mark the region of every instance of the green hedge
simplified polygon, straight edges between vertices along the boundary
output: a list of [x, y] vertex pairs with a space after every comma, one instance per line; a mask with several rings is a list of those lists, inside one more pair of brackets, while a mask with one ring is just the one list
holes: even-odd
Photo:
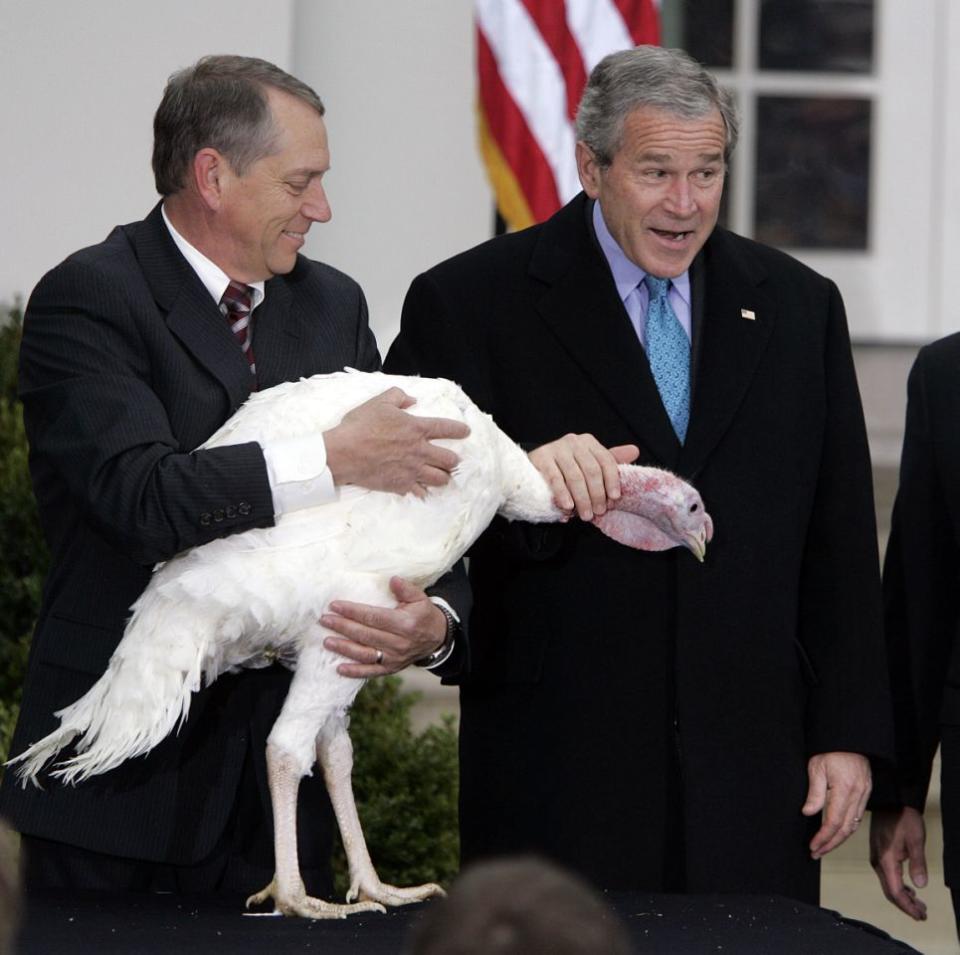
[[43, 578], [48, 562], [47, 552], [40, 530], [27, 467], [27, 447], [23, 429], [22, 408], [16, 400], [16, 360], [19, 346], [22, 316], [18, 306], [0, 314], [0, 759], [5, 758], [16, 717], [30, 634], [38, 612]]
[[[401, 691], [401, 680], [395, 676], [370, 681], [359, 695], [351, 713], [350, 728], [355, 757], [353, 783], [360, 817], [373, 861], [383, 882], [401, 886], [435, 882], [448, 883], [457, 872], [459, 852], [457, 818], [457, 736], [452, 716], [418, 734], [412, 733], [409, 714], [419, 694]], [[345, 858], [341, 848], [333, 856], [337, 889], [342, 896], [348, 886]]]
[[[370, 682], [359, 695], [351, 714], [351, 730], [355, 751], [354, 788], [371, 855], [383, 881], [398, 885], [449, 881], [456, 872], [458, 859], [457, 814], [457, 741], [452, 719], [414, 735], [409, 721], [416, 694], [402, 692], [400, 679], [392, 677]], [[22, 317], [18, 306], [0, 314], [0, 760], [5, 759], [17, 712], [30, 635], [38, 612], [43, 577], [48, 561], [29, 479], [21, 406], [16, 400], [16, 362]], [[348, 883], [342, 849], [334, 857], [339, 889], [344, 892]]]

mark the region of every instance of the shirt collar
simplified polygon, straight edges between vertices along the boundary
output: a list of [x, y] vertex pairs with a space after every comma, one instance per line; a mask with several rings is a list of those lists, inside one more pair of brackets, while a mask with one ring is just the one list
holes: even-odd
[[[610, 232], [605, 222], [599, 200], [595, 200], [593, 210], [592, 219], [596, 235], [602, 251], [608, 263], [616, 285], [619, 296], [623, 301], [643, 281], [647, 273], [628, 258]], [[671, 280], [673, 288], [689, 307], [690, 301], [690, 279], [688, 270]]]
[[[163, 206], [160, 207], [164, 222], [174, 242], [181, 253], [196, 273], [218, 306], [231, 279], [225, 272], [181, 235], [172, 224]], [[265, 300], [265, 281], [247, 283], [252, 290], [251, 312]]]

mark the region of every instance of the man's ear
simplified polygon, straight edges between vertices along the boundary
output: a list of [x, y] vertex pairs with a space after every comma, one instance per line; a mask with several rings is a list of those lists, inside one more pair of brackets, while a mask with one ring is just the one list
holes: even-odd
[[592, 199], [596, 199], [599, 195], [601, 167], [592, 149], [584, 141], [577, 141], [576, 146], [576, 159], [580, 181], [586, 194]]
[[223, 155], [217, 150], [211, 147], [205, 147], [197, 152], [194, 157], [191, 168], [191, 174], [196, 191], [206, 206], [213, 211], [218, 210], [222, 199], [224, 183], [224, 176], [229, 173], [229, 168]]

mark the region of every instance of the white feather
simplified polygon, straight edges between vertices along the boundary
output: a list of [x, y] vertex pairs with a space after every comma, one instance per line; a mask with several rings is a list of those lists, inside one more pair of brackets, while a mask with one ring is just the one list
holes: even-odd
[[[256, 394], [204, 444], [204, 448], [320, 433], [335, 426], [351, 408], [397, 384], [417, 400], [410, 413], [463, 420], [471, 429], [469, 437], [454, 444], [461, 461], [445, 488], [431, 489], [424, 499], [345, 486], [332, 503], [282, 515], [274, 528], [250, 530], [194, 548], [157, 567], [152, 580], [134, 606], [126, 630], [104, 674], [84, 697], [58, 713], [60, 727], [12, 760], [24, 780], [36, 781], [42, 767], [75, 738], [77, 754], [59, 765], [53, 774], [70, 783], [114, 768], [128, 758], [147, 753], [188, 717], [191, 694], [230, 668], [262, 665], [277, 656], [293, 665], [310, 645], [310, 666], [316, 670], [317, 693], [332, 709], [348, 708], [363, 682], [336, 674], [341, 658], [321, 647], [323, 634], [315, 623], [333, 598], [391, 605], [388, 579], [395, 574], [426, 587], [452, 567], [500, 509], [512, 519], [555, 522], [564, 515], [554, 506], [548, 486], [526, 456], [455, 384], [444, 380], [399, 377], [350, 371], [284, 384]], [[317, 727], [308, 720], [280, 719], [271, 738], [284, 739], [310, 770]]]

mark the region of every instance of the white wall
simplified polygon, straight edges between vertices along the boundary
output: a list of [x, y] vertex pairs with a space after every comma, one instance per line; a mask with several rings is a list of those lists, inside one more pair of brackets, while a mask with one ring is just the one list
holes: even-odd
[[943, 334], [960, 329], [960, 177], [957, 172], [960, 167], [960, 5], [954, 0], [942, 0], [938, 24], [940, 30], [938, 60], [943, 78], [940, 100], [942, 123], [941, 138], [937, 145], [940, 160], [936, 168], [936, 203], [941, 212], [934, 240], [937, 253], [938, 271], [941, 279], [937, 299], [938, 324], [937, 333]]
[[181, 0], [0, 0], [0, 223], [4, 251], [0, 255], [0, 303], [28, 293], [43, 273], [72, 251], [102, 239], [114, 224], [141, 218], [156, 201], [150, 168], [152, 118], [168, 74], [210, 52], [233, 52], [264, 57], [295, 73], [315, 87], [327, 106], [333, 167], [327, 181], [335, 219], [326, 226], [315, 227], [305, 251], [354, 275], [367, 291], [373, 325], [384, 351], [395, 334], [404, 293], [415, 273], [490, 235], [493, 209], [474, 144], [474, 78], [471, 0]]
[[384, 354], [398, 327], [403, 296], [415, 274], [492, 235], [493, 206], [475, 144], [475, 75], [471, 0], [326, 0], [295, 0], [294, 72], [316, 89], [326, 103], [332, 166], [325, 181], [333, 212], [332, 222], [312, 229], [305, 253], [339, 267], [361, 282], [369, 302], [373, 327]]
[[141, 219], [157, 200], [150, 169], [152, 118], [169, 74], [210, 52], [232, 52], [261, 56], [287, 68], [290, 64], [293, 0], [162, 0], [0, 0], [0, 302], [9, 302], [17, 292], [26, 296], [42, 275], [72, 251], [101, 240], [115, 224]]

